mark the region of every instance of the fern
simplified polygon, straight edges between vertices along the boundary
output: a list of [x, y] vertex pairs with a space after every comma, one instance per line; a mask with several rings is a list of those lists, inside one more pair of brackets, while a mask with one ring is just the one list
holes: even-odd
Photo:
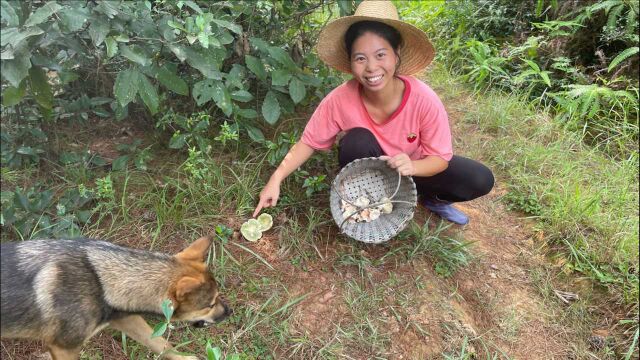
[[620, 63], [625, 60], [638, 53], [640, 49], [638, 46], [634, 46], [626, 49], [620, 53], [613, 59], [608, 68], [608, 73]]

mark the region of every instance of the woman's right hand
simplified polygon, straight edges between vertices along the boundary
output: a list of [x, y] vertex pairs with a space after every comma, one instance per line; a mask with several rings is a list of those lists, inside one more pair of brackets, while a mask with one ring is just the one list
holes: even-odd
[[258, 215], [263, 208], [276, 206], [279, 197], [280, 191], [280, 181], [275, 179], [271, 178], [265, 186], [261, 192], [259, 198], [259, 202], [253, 214], [254, 219]]

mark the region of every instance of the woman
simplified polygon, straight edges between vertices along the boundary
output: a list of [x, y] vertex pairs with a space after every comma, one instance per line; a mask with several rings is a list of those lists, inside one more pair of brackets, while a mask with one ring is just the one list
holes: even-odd
[[478, 162], [453, 154], [448, 118], [444, 106], [433, 90], [421, 81], [411, 76], [425, 69], [434, 57], [435, 52], [425, 33], [413, 26], [399, 21], [396, 8], [390, 1], [364, 1], [358, 7], [354, 16], [340, 18], [328, 24], [321, 32], [317, 47], [319, 56], [328, 66], [353, 75], [352, 79], [336, 88], [322, 100], [306, 126], [301, 139], [295, 144], [275, 171], [260, 194], [259, 202], [254, 212], [254, 217], [265, 207], [276, 206], [279, 196], [281, 182], [292, 172], [303, 164], [317, 150], [329, 150], [340, 132], [345, 133], [339, 143], [339, 162], [341, 167], [356, 159], [366, 157], [383, 157], [389, 165], [403, 175], [412, 176], [416, 184], [421, 204], [448, 221], [463, 225], [470, 221], [465, 214], [451, 205], [452, 202], [468, 201], [489, 193], [495, 181], [490, 170]]

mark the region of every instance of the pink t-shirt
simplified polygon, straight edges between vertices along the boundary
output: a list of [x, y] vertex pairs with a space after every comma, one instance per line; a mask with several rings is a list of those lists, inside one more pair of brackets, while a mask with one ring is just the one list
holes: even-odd
[[334, 144], [337, 134], [358, 127], [366, 128], [372, 132], [386, 155], [393, 156], [405, 152], [412, 160], [418, 160], [430, 155], [438, 156], [447, 161], [451, 159], [453, 155], [451, 136], [447, 113], [440, 99], [430, 87], [421, 81], [411, 76], [400, 76], [406, 85], [401, 104], [388, 120], [380, 124], [375, 123], [367, 111], [360, 94], [360, 84], [354, 79], [347, 81], [329, 93], [318, 106], [306, 126], [301, 139], [304, 143], [317, 150], [327, 150]]

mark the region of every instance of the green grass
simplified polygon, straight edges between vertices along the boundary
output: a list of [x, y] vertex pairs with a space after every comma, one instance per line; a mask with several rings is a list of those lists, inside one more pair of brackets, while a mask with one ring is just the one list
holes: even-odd
[[510, 207], [521, 211], [528, 217], [534, 219], [546, 242], [560, 256], [566, 257], [565, 272], [576, 272], [587, 276], [607, 289], [611, 298], [629, 310], [628, 318], [638, 318], [638, 218], [638, 152], [624, 160], [616, 160], [597, 149], [585, 145], [579, 134], [567, 130], [543, 110], [528, 103], [523, 96], [490, 90], [474, 95], [465, 92], [461, 84], [440, 67], [436, 67], [429, 77], [430, 82], [445, 99], [457, 99], [473, 106], [458, 106], [455, 110], [463, 113], [463, 127], [477, 128], [489, 136], [483, 139], [477, 155], [484, 159], [505, 182], [508, 193], [503, 199]]

